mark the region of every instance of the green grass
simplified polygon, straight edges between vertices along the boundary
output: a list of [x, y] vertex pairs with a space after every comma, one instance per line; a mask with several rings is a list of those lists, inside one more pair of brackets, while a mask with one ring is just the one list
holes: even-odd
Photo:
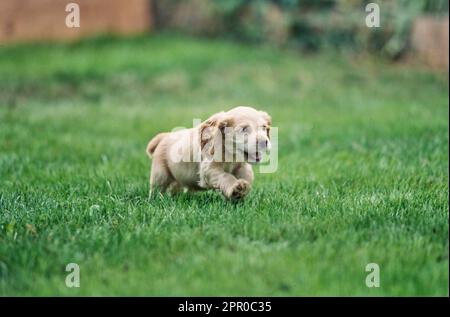
[[[448, 295], [449, 271], [449, 157], [448, 78], [413, 66], [395, 65], [373, 58], [332, 54], [304, 55], [230, 43], [160, 35], [122, 40], [109, 38], [57, 45], [26, 45], [0, 48], [0, 295], [7, 295], [332, 295]], [[218, 193], [212, 192], [147, 200], [150, 161], [145, 154], [146, 143], [154, 134], [180, 126], [191, 127], [193, 118], [205, 118], [214, 112], [242, 104], [249, 104], [268, 111], [279, 130], [279, 168], [274, 174], [257, 174], [252, 193], [244, 202], [236, 205], [224, 202]], [[81, 288], [67, 288], [65, 266], [72, 261], [81, 266]], [[371, 262], [379, 263], [381, 271], [381, 288], [367, 288], [365, 266]]]

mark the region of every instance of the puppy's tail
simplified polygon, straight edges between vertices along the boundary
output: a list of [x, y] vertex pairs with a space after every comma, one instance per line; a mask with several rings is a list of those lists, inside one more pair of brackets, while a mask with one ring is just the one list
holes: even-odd
[[146, 151], [148, 156], [151, 158], [154, 152], [158, 145], [165, 136], [169, 134], [167, 133], [160, 133], [155, 136], [155, 137], [151, 139], [147, 146]]

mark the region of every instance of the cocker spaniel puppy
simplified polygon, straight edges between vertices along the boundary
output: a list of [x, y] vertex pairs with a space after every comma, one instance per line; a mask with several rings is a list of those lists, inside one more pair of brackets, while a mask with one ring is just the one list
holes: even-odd
[[184, 190], [196, 190], [215, 189], [220, 190], [226, 199], [233, 200], [240, 200], [249, 193], [254, 177], [250, 163], [257, 163], [261, 161], [263, 152], [270, 149], [270, 135], [271, 117], [265, 112], [249, 107], [240, 106], [225, 112], [216, 113], [196, 127], [172, 132], [159, 133], [148, 143], [147, 153], [152, 160], [150, 183], [150, 196], [154, 191], [175, 193]]

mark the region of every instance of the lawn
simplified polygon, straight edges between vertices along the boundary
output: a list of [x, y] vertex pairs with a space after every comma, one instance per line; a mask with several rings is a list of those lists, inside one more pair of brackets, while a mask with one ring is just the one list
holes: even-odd
[[[376, 58], [351, 54], [344, 55], [329, 51], [318, 54], [302, 54], [217, 40], [202, 40], [163, 34], [126, 39], [100, 38], [69, 44], [47, 45], [23, 45], [0, 48], [0, 295], [250, 295], [255, 296], [358, 295], [362, 296], [449, 295], [449, 127], [448, 78], [413, 65], [395, 64]], [[150, 162], [144, 151], [148, 140], [157, 133], [181, 126], [191, 127], [193, 118], [205, 119], [212, 113], [242, 104], [253, 105], [270, 113], [279, 132], [279, 167], [274, 174], [257, 174], [252, 192], [243, 203], [225, 203], [218, 192], [209, 192], [148, 200], [148, 181]], [[66, 288], [66, 265], [72, 262], [80, 264], [81, 288]], [[365, 283], [367, 263], [377, 263], [380, 268], [380, 288], [368, 288]]]

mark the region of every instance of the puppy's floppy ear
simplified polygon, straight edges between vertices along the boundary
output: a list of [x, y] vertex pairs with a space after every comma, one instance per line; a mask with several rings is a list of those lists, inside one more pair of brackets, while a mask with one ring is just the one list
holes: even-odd
[[206, 145], [211, 143], [212, 139], [213, 140], [214, 136], [217, 132], [217, 120], [218, 119], [213, 116], [202, 123], [201, 124], [199, 129], [200, 145], [202, 151]]
[[267, 128], [267, 136], [270, 140], [270, 128], [272, 125], [272, 119], [268, 113], [263, 111], [260, 111], [260, 113], [263, 118], [266, 122]]
[[220, 135], [224, 138], [225, 128], [233, 124], [233, 118], [225, 114], [225, 112], [222, 112], [215, 114], [209, 118], [200, 125], [200, 146], [202, 151], [206, 145], [209, 145], [209, 150], [211, 155], [215, 154], [214, 153], [214, 145], [216, 142], [216, 137]]

